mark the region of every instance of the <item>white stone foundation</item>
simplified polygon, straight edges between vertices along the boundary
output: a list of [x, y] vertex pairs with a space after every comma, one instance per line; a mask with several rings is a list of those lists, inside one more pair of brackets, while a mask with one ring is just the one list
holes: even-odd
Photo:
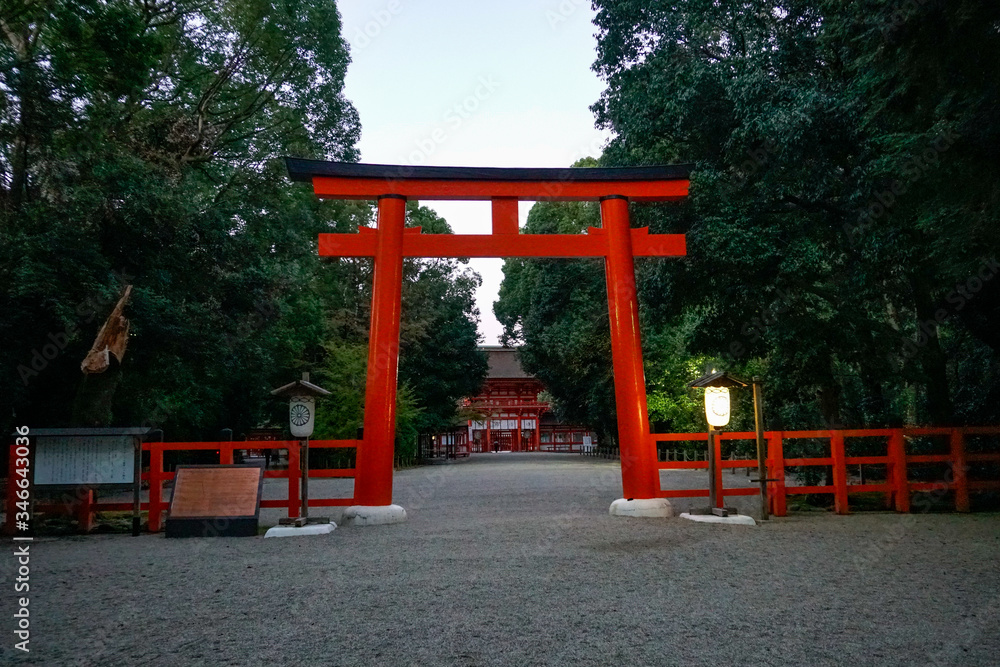
[[400, 506], [394, 504], [385, 506], [350, 506], [345, 509], [342, 519], [342, 524], [354, 526], [368, 526], [401, 523], [406, 521], [406, 511]]
[[744, 515], [731, 515], [724, 517], [713, 515], [706, 515], [681, 513], [680, 518], [698, 522], [721, 524], [741, 525], [756, 526], [756, 522], [752, 517]]
[[614, 501], [609, 508], [609, 513], [614, 516], [619, 516], [649, 518], [658, 518], [673, 517], [672, 507], [668, 500], [664, 498], [640, 499], [627, 499], [621, 498]]
[[265, 534], [264, 538], [322, 535], [332, 533], [336, 526], [335, 522], [331, 521], [327, 524], [308, 524], [300, 527], [281, 525], [269, 528]]

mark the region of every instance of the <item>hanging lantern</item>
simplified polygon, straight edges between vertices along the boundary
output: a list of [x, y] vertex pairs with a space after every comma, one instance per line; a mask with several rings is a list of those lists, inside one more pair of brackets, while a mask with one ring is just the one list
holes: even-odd
[[291, 434], [294, 438], [308, 438], [313, 434], [315, 421], [315, 400], [316, 396], [330, 395], [328, 391], [309, 382], [309, 373], [303, 373], [302, 379], [274, 390], [270, 393], [277, 396], [287, 396], [289, 400], [289, 426]]
[[721, 427], [727, 425], [730, 420], [730, 395], [728, 387], [705, 387], [705, 403], [706, 417], [709, 424], [714, 427]]
[[315, 398], [308, 396], [294, 396], [290, 398], [289, 407], [289, 422], [291, 435], [296, 438], [303, 438], [310, 437], [314, 431], [315, 411]]
[[705, 407], [706, 417], [709, 425], [718, 428], [726, 425], [730, 422], [731, 406], [729, 388], [737, 388], [746, 387], [747, 383], [723, 371], [713, 371], [713, 372], [688, 384], [689, 387], [705, 388]]

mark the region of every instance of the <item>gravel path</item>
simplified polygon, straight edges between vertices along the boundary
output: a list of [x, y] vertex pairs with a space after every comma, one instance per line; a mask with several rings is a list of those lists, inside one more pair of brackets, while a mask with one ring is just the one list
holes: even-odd
[[[31, 582], [32, 653], [27, 658], [14, 656], [9, 611], [0, 662], [47, 665], [673, 665], [997, 665], [1000, 648], [1000, 516], [860, 514], [842, 518], [822, 512], [803, 513], [755, 528], [696, 524], [679, 520], [637, 520], [607, 516], [607, 506], [621, 492], [618, 464], [570, 455], [481, 455], [463, 463], [398, 472], [396, 500], [410, 513], [406, 524], [374, 528], [340, 528], [329, 536], [291, 539], [233, 538], [167, 540], [160, 536], [98, 536], [38, 540], [32, 547]], [[667, 484], [693, 485], [689, 472], [664, 475]], [[13, 558], [1, 562], [5, 582], [13, 581]], [[13, 595], [7, 587], [6, 609], [13, 609]]]

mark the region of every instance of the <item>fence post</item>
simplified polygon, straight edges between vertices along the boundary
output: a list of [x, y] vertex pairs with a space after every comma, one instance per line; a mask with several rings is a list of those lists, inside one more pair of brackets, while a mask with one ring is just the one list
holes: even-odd
[[842, 431], [830, 431], [831, 453], [833, 465], [834, 504], [836, 513], [843, 515], [848, 513], [847, 473], [848, 474], [845, 457], [845, 445]]
[[84, 533], [88, 533], [94, 528], [94, 513], [92, 508], [94, 499], [94, 493], [93, 489], [86, 489], [81, 496], [77, 498], [75, 505], [75, 517], [78, 522], [80, 532]]
[[785, 477], [782, 432], [767, 432], [768, 446], [768, 456], [767, 461], [768, 473], [767, 477], [777, 481], [768, 483], [770, 510], [772, 515], [782, 517], [787, 515], [787, 499], [785, 485]]
[[162, 491], [164, 467], [163, 462], [164, 457], [161, 443], [149, 443], [150, 459], [149, 482], [148, 523], [148, 531], [153, 532], [159, 532], [162, 527], [161, 519], [162, 511]]
[[955, 511], [960, 512], [970, 512], [970, 504], [967, 474], [967, 465], [963, 430], [959, 428], [953, 428], [950, 437], [950, 448], [952, 471], [952, 486], [954, 493]]
[[219, 442], [220, 460], [220, 464], [227, 465], [232, 465], [234, 462], [234, 444], [230, 442]]
[[288, 445], [288, 518], [298, 517], [301, 509], [301, 502], [299, 492], [299, 486], [301, 473], [300, 468], [300, 446], [298, 441], [290, 441]]
[[902, 429], [893, 429], [889, 439], [890, 481], [892, 490], [889, 495], [894, 507], [897, 512], [910, 512], [910, 497], [907, 472], [905, 449], [905, 439]]

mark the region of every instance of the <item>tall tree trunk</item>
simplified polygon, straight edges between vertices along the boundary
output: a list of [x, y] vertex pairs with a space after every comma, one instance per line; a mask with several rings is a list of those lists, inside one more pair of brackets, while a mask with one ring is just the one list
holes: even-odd
[[935, 314], [935, 305], [931, 297], [927, 280], [922, 275], [912, 275], [910, 281], [913, 292], [918, 334], [918, 356], [925, 381], [928, 417], [933, 425], [938, 426], [951, 425], [953, 418], [953, 408], [947, 374], [947, 356], [940, 345], [939, 330]]
[[16, 55], [17, 90], [11, 91], [17, 98], [18, 122], [11, 153], [11, 185], [9, 201], [12, 209], [18, 209], [24, 201], [28, 184], [28, 156], [32, 133], [34, 96], [39, 93], [34, 70], [36, 66], [32, 61], [35, 33], [27, 24], [20, 30], [10, 25], [4, 20], [0, 20], [0, 33]]
[[866, 416], [865, 427], [884, 427], [888, 425], [889, 417], [886, 402], [882, 390], [882, 382], [876, 374], [863, 371], [862, 380], [864, 395], [864, 402], [863, 409]]
[[11, 185], [10, 196], [11, 208], [15, 210], [19, 209], [26, 198], [28, 163], [28, 148], [30, 132], [30, 124], [31, 115], [30, 104], [26, 98], [28, 94], [27, 86], [24, 80], [28, 77], [22, 68], [20, 77], [22, 80], [21, 93], [18, 106], [20, 118], [13, 144], [11, 164]]
[[841, 428], [843, 425], [841, 420], [840, 407], [840, 387], [832, 381], [821, 386], [817, 393], [821, 415], [824, 422], [827, 428], [832, 429]]
[[122, 368], [113, 355], [110, 355], [110, 367], [103, 373], [85, 374], [80, 384], [73, 404], [72, 419], [74, 425], [89, 427], [105, 427], [114, 425], [113, 404], [117, 388], [122, 378]]
[[[817, 394], [821, 415], [827, 429], [838, 429], [843, 427], [840, 408], [841, 387], [837, 382], [833, 374], [833, 359], [831, 355], [828, 368], [829, 375], [823, 379]], [[825, 485], [833, 485], [833, 466], [827, 466], [824, 471], [825, 475]]]

